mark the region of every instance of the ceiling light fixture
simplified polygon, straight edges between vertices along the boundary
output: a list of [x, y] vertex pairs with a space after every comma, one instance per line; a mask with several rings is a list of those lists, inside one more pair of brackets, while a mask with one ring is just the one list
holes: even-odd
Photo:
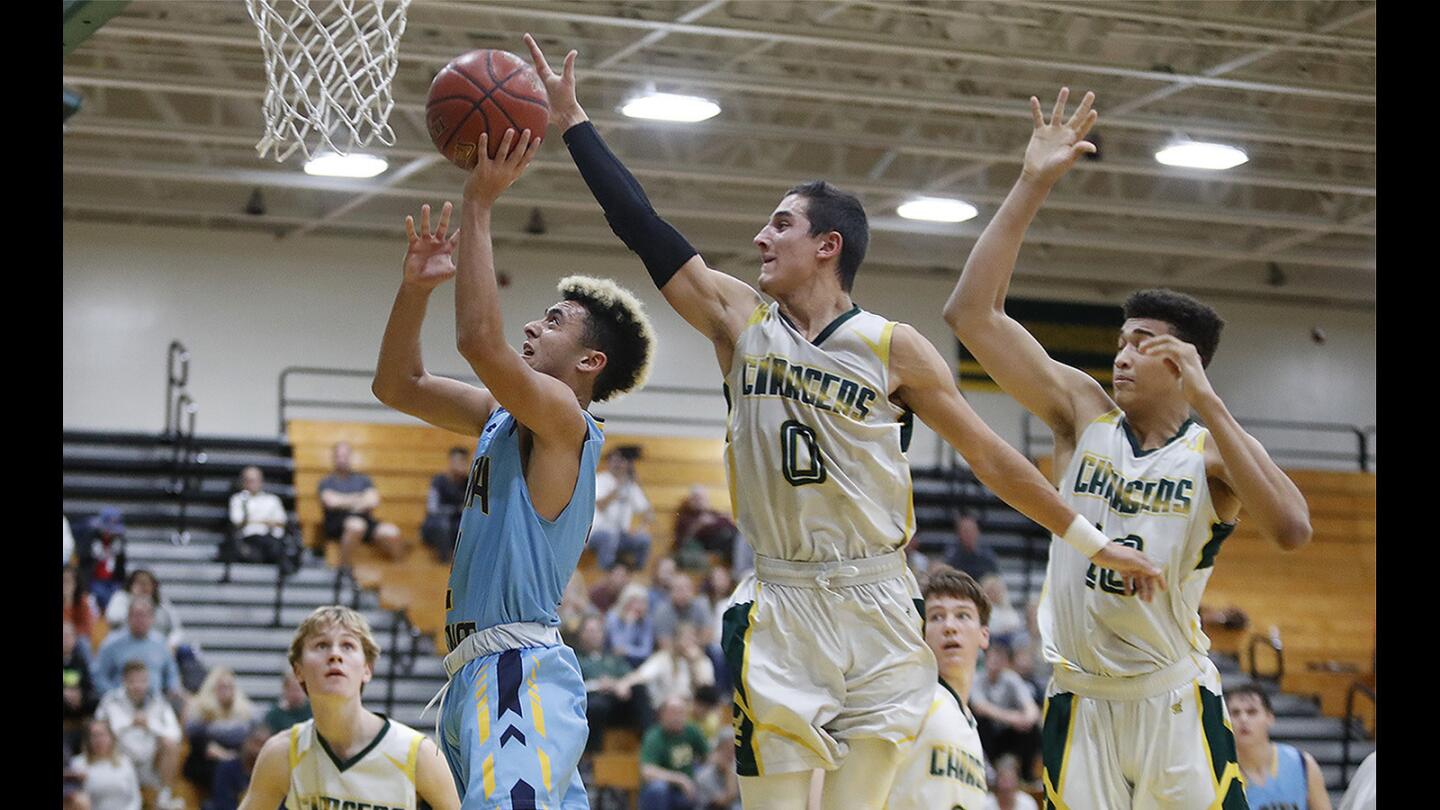
[[305, 172], [310, 175], [351, 178], [369, 178], [380, 174], [388, 168], [388, 162], [382, 158], [361, 154], [340, 155], [332, 153], [318, 154], [307, 161], [304, 166]]
[[902, 204], [896, 210], [900, 216], [908, 219], [952, 223], [967, 221], [977, 216], [978, 210], [972, 205], [958, 199], [923, 197]]
[[719, 114], [721, 109], [717, 103], [711, 100], [699, 97], [666, 93], [652, 92], [627, 102], [620, 111], [628, 117], [655, 120], [690, 123], [706, 120]]
[[1155, 159], [1165, 165], [1206, 170], [1222, 170], [1229, 169], [1247, 162], [1249, 158], [1244, 151], [1236, 147], [1220, 144], [1187, 141], [1173, 144], [1155, 153]]

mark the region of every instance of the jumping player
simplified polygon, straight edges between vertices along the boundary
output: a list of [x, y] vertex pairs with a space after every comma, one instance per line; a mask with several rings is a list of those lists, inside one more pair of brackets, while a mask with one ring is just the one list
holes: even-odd
[[1166, 290], [1140, 290], [1126, 301], [1114, 364], [1114, 400], [1090, 375], [1052, 360], [1034, 337], [1004, 312], [1004, 300], [1024, 233], [1053, 184], [1093, 145], [1083, 139], [1098, 117], [1089, 93], [1071, 118], [1063, 119], [1068, 90], [1062, 88], [1048, 124], [1032, 97], [1034, 130], [1025, 154], [1022, 174], [973, 249], [944, 313], [948, 324], [996, 382], [1055, 433], [1054, 476], [1065, 500], [1110, 537], [1160, 560], [1171, 589], [1152, 603], [1134, 599], [1105, 564], [1086, 559], [1064, 543], [1052, 542], [1039, 615], [1044, 654], [1054, 669], [1042, 721], [1046, 805], [1090, 809], [1245, 807], [1235, 746], [1223, 704], [1218, 673], [1206, 655], [1209, 643], [1199, 627], [1198, 606], [1222, 541], [1230, 534], [1242, 505], [1258, 528], [1287, 550], [1306, 544], [1310, 536], [1308, 509], [1298, 489], [1233, 418], [1205, 376], [1223, 324], [1214, 310], [1190, 297]]
[[755, 571], [739, 584], [724, 615], [722, 645], [734, 683], [737, 767], [746, 808], [794, 808], [805, 804], [812, 768], [834, 771], [825, 779], [824, 804], [829, 807], [880, 807], [899, 762], [898, 745], [914, 736], [932, 700], [937, 666], [922, 636], [918, 586], [905, 564], [904, 548], [915, 527], [906, 445], [914, 412], [963, 454], [982, 483], [1046, 527], [1077, 542], [1103, 564], [1142, 574], [1139, 587], [1148, 592], [1159, 584], [1158, 569], [1138, 551], [1108, 541], [1064, 503], [1033, 466], [985, 426], [959, 394], [946, 361], [914, 328], [862, 311], [848, 293], [868, 242], [868, 224], [858, 199], [820, 181], [789, 191], [754, 240], [761, 258], [759, 286], [777, 301], [767, 305], [750, 285], [709, 267], [681, 235], [654, 212], [636, 180], [608, 150], [576, 100], [573, 50], [558, 76], [527, 35], [537, 70], [547, 86], [553, 122], [559, 126], [578, 168], [617, 235], [638, 255], [673, 309], [712, 341], [730, 402], [726, 455], [736, 520], [756, 551]]
[[313, 718], [272, 736], [261, 749], [240, 810], [271, 810], [283, 804], [291, 810], [317, 810], [345, 806], [416, 810], [421, 799], [436, 810], [456, 810], [461, 806], [453, 780], [435, 744], [414, 729], [363, 708], [361, 696], [364, 685], [371, 680], [379, 649], [362, 614], [340, 605], [316, 608], [297, 628], [289, 649], [289, 662], [311, 702]]
[[[445, 429], [478, 437], [445, 598], [448, 684], [441, 694], [437, 733], [467, 808], [587, 808], [577, 767], [587, 736], [584, 685], [574, 653], [561, 643], [557, 607], [579, 559], [594, 514], [595, 478], [604, 434], [586, 407], [638, 387], [646, 374], [653, 341], [651, 328], [636, 298], [609, 281], [572, 276], [559, 282], [562, 299], [525, 327], [523, 348], [518, 353], [507, 344], [502, 325], [490, 235], [491, 209], [496, 198], [525, 170], [538, 144], [526, 133], [506, 132], [494, 160], [482, 156], [466, 184], [460, 231], [447, 239], [451, 204], [444, 205], [436, 231], [430, 231], [429, 206], [423, 207], [419, 233], [407, 217], [409, 244], [403, 280], [384, 336], [373, 391], [383, 403]], [[486, 387], [480, 388], [426, 373], [421, 355], [420, 331], [430, 290], [456, 275], [456, 345]], [[459, 247], [459, 271], [451, 254]]]

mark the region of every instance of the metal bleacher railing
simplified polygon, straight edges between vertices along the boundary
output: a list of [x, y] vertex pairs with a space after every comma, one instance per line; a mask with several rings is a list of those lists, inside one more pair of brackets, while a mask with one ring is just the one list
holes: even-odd
[[1342, 783], [1348, 784], [1350, 767], [1354, 763], [1351, 758], [1351, 744], [1354, 731], [1360, 724], [1360, 716], [1356, 713], [1355, 700], [1357, 696], [1367, 697], [1374, 708], [1376, 701], [1376, 691], [1358, 680], [1351, 684], [1347, 691], [1345, 703], [1345, 717], [1342, 729], [1340, 774]]
[[177, 340], [172, 340], [167, 350], [167, 374], [164, 433], [172, 444], [171, 473], [171, 489], [177, 500], [177, 521], [172, 541], [179, 545], [188, 544], [190, 537], [188, 522], [188, 506], [191, 492], [199, 489], [199, 465], [204, 463], [204, 454], [195, 449], [195, 430], [198, 406], [187, 392], [190, 352]]

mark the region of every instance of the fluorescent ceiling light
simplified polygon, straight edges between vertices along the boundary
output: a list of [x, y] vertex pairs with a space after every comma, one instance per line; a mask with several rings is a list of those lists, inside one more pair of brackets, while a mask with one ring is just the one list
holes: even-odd
[[307, 174], [324, 176], [354, 178], [368, 178], [376, 176], [388, 168], [387, 160], [374, 156], [361, 154], [341, 155], [329, 153], [315, 156], [305, 163], [304, 169]]
[[1229, 169], [1247, 162], [1249, 158], [1244, 151], [1238, 148], [1221, 144], [1194, 142], [1184, 142], [1172, 145], [1155, 153], [1155, 159], [1165, 165], [1208, 170], [1222, 170]]
[[630, 101], [622, 107], [622, 113], [627, 117], [679, 122], [696, 122], [706, 120], [720, 113], [720, 106], [713, 101], [698, 97], [665, 93], [652, 93]]
[[897, 208], [897, 213], [902, 217], [909, 219], [951, 223], [967, 221], [979, 213], [973, 205], [957, 199], [923, 197], [904, 203]]

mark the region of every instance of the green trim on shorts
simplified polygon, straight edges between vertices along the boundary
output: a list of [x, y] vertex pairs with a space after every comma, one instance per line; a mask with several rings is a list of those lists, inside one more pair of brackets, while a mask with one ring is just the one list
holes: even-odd
[[1071, 718], [1074, 708], [1074, 693], [1057, 693], [1046, 700], [1043, 714], [1041, 736], [1044, 779], [1048, 786], [1044, 805], [1047, 810], [1054, 810], [1055, 806], [1050, 799], [1051, 790], [1058, 794], [1061, 789], [1060, 780], [1070, 731], [1072, 727]]
[[[1225, 725], [1224, 707], [1222, 697], [1211, 692], [1201, 684], [1198, 690], [1203, 734], [1208, 747], [1216, 781], [1223, 786], [1227, 769], [1239, 770], [1236, 743], [1231, 729]], [[1248, 810], [1249, 806], [1240, 779], [1231, 779], [1220, 806], [1224, 810]]]
[[741, 702], [749, 704], [743, 678], [743, 670], [746, 651], [745, 640], [750, 623], [750, 612], [754, 602], [732, 604], [724, 613], [722, 619], [721, 647], [734, 689], [732, 704], [732, 721], [735, 726], [736, 772], [739, 776], [760, 776], [754, 744], [754, 727], [752, 719], [741, 709]]

